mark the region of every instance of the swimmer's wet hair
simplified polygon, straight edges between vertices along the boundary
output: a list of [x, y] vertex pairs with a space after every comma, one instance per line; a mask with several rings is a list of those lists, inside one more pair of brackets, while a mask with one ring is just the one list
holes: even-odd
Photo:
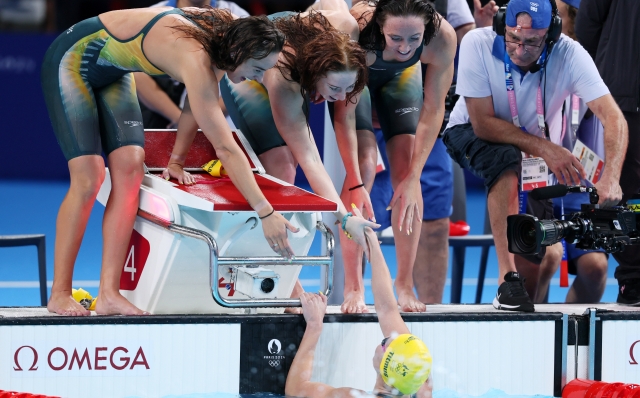
[[423, 38], [423, 46], [428, 45], [432, 38], [436, 36], [439, 30], [442, 17], [437, 13], [431, 3], [426, 0], [372, 0], [368, 3], [376, 7], [373, 13], [369, 12], [365, 12], [358, 20], [359, 25], [364, 27], [361, 32], [359, 41], [362, 47], [369, 51], [380, 51], [384, 50], [386, 42], [382, 31], [382, 27], [389, 16], [401, 17], [414, 16], [421, 17], [424, 21], [425, 28]]
[[301, 94], [305, 96], [315, 90], [317, 82], [329, 72], [356, 71], [357, 77], [353, 90], [346, 97], [346, 101], [353, 102], [355, 96], [363, 90], [367, 79], [366, 52], [347, 34], [336, 30], [322, 14], [312, 10], [307, 16], [303, 17], [296, 15], [278, 18], [274, 21], [278, 29], [286, 35], [286, 44], [282, 51], [285, 61], [280, 61], [276, 66], [287, 80], [301, 84]]
[[196, 25], [186, 24], [172, 27], [174, 29], [184, 33], [186, 37], [194, 38], [200, 42], [215, 66], [221, 70], [233, 71], [241, 64], [251, 58], [256, 59], [263, 59], [273, 52], [280, 52], [284, 46], [285, 36], [276, 27], [273, 22], [264, 16], [254, 16], [236, 19], [234, 21], [232, 14], [227, 10], [216, 9], [209, 7], [195, 11], [188, 9], [182, 9], [186, 17]]

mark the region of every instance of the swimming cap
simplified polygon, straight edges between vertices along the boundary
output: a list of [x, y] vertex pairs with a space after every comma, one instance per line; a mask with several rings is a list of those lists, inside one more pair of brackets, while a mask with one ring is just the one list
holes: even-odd
[[426, 345], [417, 337], [411, 334], [402, 334], [397, 337], [387, 345], [380, 366], [380, 372], [383, 379], [386, 384], [393, 387], [405, 395], [415, 394], [428, 378], [430, 374], [432, 363], [432, 357]]

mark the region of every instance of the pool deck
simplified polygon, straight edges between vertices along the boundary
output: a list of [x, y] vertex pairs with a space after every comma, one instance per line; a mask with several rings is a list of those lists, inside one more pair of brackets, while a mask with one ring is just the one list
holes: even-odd
[[[584, 315], [587, 310], [591, 308], [595, 308], [602, 311], [613, 312], [640, 312], [640, 307], [624, 305], [613, 303], [583, 304], [560, 304], [536, 304], [536, 313], [560, 313], [570, 315]], [[490, 304], [440, 304], [436, 305], [427, 305], [427, 311], [424, 313], [401, 313], [404, 315], [422, 315], [437, 314], [441, 315], [452, 314], [476, 314], [480, 313], [485, 314], [525, 314], [521, 312], [516, 312], [497, 310]], [[22, 318], [49, 317], [72, 318], [70, 317], [64, 317], [48, 312], [45, 307], [0, 307], [0, 318]], [[216, 316], [233, 317], [241, 317], [248, 314], [239, 313], [237, 314], [171, 314], [151, 315], [154, 317], [161, 317], [168, 316], [173, 317], [177, 315], [186, 317], [193, 316], [201, 317], [205, 316], [218, 317]], [[336, 315], [343, 315], [346, 317], [354, 316], [350, 314], [341, 314], [339, 306], [328, 306], [327, 310], [327, 314]], [[373, 305], [368, 305], [369, 314], [375, 314], [375, 309]], [[91, 316], [99, 316], [94, 311]], [[269, 314], [259, 314], [262, 316], [269, 316]], [[111, 318], [114, 316], [104, 316], [104, 318]], [[278, 316], [283, 314], [272, 314]]]

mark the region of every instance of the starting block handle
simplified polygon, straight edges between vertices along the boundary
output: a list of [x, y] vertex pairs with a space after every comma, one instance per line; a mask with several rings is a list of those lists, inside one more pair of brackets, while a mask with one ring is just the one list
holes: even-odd
[[333, 290], [334, 238], [332, 231], [321, 221], [317, 222], [316, 227], [325, 237], [326, 244], [324, 256], [303, 256], [290, 260], [280, 257], [271, 256], [253, 257], [218, 257], [218, 246], [212, 235], [204, 231], [176, 224], [158, 217], [143, 210], [139, 209], [138, 216], [146, 220], [162, 227], [172, 232], [204, 241], [209, 246], [210, 266], [210, 284], [213, 298], [219, 305], [229, 308], [300, 307], [301, 303], [299, 299], [282, 298], [270, 299], [226, 299], [220, 295], [218, 288], [219, 272], [219, 266], [272, 265], [302, 265], [325, 266], [324, 286], [319, 290], [328, 297]]

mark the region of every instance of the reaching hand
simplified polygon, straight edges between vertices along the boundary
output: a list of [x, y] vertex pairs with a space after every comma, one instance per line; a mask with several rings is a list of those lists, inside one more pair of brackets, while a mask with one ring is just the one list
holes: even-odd
[[420, 209], [419, 204], [422, 200], [422, 193], [419, 180], [410, 180], [405, 178], [397, 187], [392, 198], [388, 209], [395, 208], [398, 204], [399, 208], [395, 210], [398, 211], [399, 216], [397, 221], [400, 231], [405, 231], [409, 235], [412, 231], [412, 225], [414, 217], [417, 221], [422, 222], [422, 214], [420, 214]]
[[300, 229], [295, 227], [278, 212], [274, 212], [270, 215], [261, 220], [265, 238], [273, 250], [280, 255], [287, 258], [294, 258], [294, 253], [288, 240], [287, 229], [295, 233]]
[[474, 0], [474, 17], [477, 28], [492, 26], [493, 22], [493, 16], [498, 12], [499, 8], [493, 0], [490, 1], [483, 7], [480, 0]]
[[326, 312], [327, 304], [327, 297], [323, 294], [304, 292], [300, 297], [303, 315], [308, 326], [317, 327], [321, 327], [323, 323], [323, 319]]
[[362, 213], [364, 218], [368, 219], [374, 222], [376, 222], [375, 216], [369, 193], [364, 187], [361, 187], [348, 192], [349, 197], [346, 203], [354, 204]]
[[579, 160], [567, 149], [547, 141], [545, 141], [545, 145], [543, 149], [543, 154], [542, 156], [550, 170], [554, 173], [560, 184], [571, 185], [580, 185], [581, 179], [587, 174]]
[[162, 173], [162, 177], [167, 180], [174, 178], [178, 180], [179, 184], [191, 185], [196, 183], [194, 176], [189, 173], [183, 170], [183, 166], [176, 163], [170, 163], [167, 167]]
[[346, 227], [347, 232], [351, 235], [353, 240], [361, 246], [367, 259], [370, 258], [370, 249], [367, 243], [365, 235], [368, 230], [380, 228], [380, 225], [362, 218], [360, 210], [356, 207], [352, 205], [352, 210], [353, 216], [347, 218]]

